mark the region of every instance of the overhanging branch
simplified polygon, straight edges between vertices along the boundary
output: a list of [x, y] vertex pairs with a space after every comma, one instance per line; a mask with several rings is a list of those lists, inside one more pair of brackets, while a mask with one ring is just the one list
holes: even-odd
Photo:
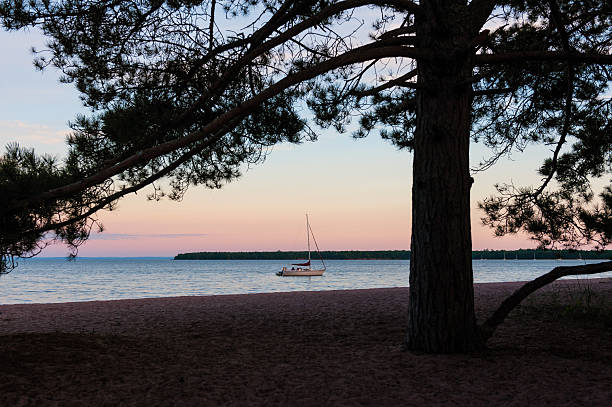
[[391, 30], [384, 33], [379, 36], [379, 39], [386, 39], [399, 36], [399, 35], [412, 34], [416, 32], [416, 26], [412, 25], [410, 26], [406, 26]]
[[[137, 184], [122, 189], [104, 198], [88, 209], [83, 213], [77, 216], [58, 222], [42, 226], [36, 229], [21, 232], [17, 235], [38, 234], [52, 230], [56, 230], [82, 220], [88, 218], [97, 212], [107, 207], [108, 205], [126, 195], [136, 192], [169, 174], [204, 149], [211, 146], [218, 137], [207, 140], [204, 145], [199, 145], [191, 149], [176, 160], [157, 172], [153, 174]], [[225, 129], [226, 130], [220, 134], [224, 133], [230, 129]]]
[[428, 53], [415, 48], [400, 46], [385, 46], [383, 42], [380, 42], [359, 47], [333, 58], [290, 75], [265, 89], [257, 95], [219, 116], [201, 129], [184, 137], [176, 138], [158, 145], [139, 151], [127, 158], [109, 167], [103, 169], [91, 176], [77, 182], [47, 191], [35, 197], [17, 200], [8, 205], [8, 209], [28, 205], [48, 199], [59, 198], [95, 185], [132, 167], [199, 141], [203, 140], [222, 129], [226, 123], [247, 115], [265, 101], [281, 93], [292, 86], [311, 79], [321, 74], [337, 68], [374, 59], [399, 57], [412, 58], [431, 57]]
[[[384, 90], [391, 88], [395, 86], [399, 86], [406, 83], [410, 79], [414, 77], [418, 74], [418, 69], [414, 69], [409, 72], [395, 79], [389, 81], [377, 87], [372, 88], [361, 92], [354, 92], [352, 93], [358, 96], [371, 96], [376, 94]], [[416, 82], [415, 84], [414, 84], [416, 89]], [[412, 87], [411, 85], [408, 87]]]
[[233, 66], [225, 70], [224, 74], [211, 87], [208, 93], [202, 96], [175, 121], [180, 122], [185, 120], [189, 115], [209, 101], [228, 83], [239, 73], [240, 68], [247, 65], [260, 56], [274, 48], [295, 37], [302, 32], [320, 24], [328, 18], [348, 10], [370, 5], [386, 6], [393, 5], [401, 5], [405, 7], [412, 7], [415, 11], [419, 6], [409, 0], [387, 1], [365, 0], [345, 0], [327, 6], [318, 13], [291, 27], [277, 36], [266, 41], [262, 39], [279, 28], [289, 18], [282, 13], [290, 2], [285, 2], [279, 11], [273, 15], [271, 20], [245, 40], [252, 45], [248, 52], [236, 61]]
[[523, 285], [504, 301], [491, 317], [485, 321], [480, 328], [484, 341], [491, 337], [497, 327], [504, 321], [508, 314], [528, 296], [537, 290], [545, 286], [562, 277], [573, 275], [580, 275], [595, 274], [612, 271], [612, 261], [602, 263], [574, 266], [563, 266], [557, 267], [548, 273], [541, 276]]

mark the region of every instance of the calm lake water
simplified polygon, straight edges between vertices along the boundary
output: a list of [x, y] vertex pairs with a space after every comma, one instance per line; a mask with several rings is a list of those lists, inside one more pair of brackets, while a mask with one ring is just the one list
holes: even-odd
[[[63, 258], [35, 258], [21, 261], [18, 267], [12, 273], [0, 277], [0, 304], [31, 303], [45, 303], [175, 296], [237, 294], [272, 292], [336, 290], [393, 287], [403, 287], [408, 286], [409, 261], [403, 260], [386, 261], [348, 260], [327, 260], [327, 273], [321, 277], [279, 277], [274, 274], [289, 262], [283, 261], [253, 260], [247, 261], [217, 260], [199, 261], [177, 261], [167, 258], [80, 258], [70, 262]], [[529, 281], [559, 265], [573, 265], [594, 263], [598, 261], [560, 260], [475, 260], [473, 264], [475, 282]], [[612, 277], [611, 272], [582, 278]]]

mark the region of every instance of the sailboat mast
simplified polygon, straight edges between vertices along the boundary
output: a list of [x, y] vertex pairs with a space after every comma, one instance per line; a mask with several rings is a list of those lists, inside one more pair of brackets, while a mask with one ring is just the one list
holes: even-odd
[[308, 262], [310, 263], [311, 258], [310, 247], [310, 229], [309, 225], [308, 214], [306, 214], [306, 219], [307, 227], [306, 229], [307, 233], [308, 251]]

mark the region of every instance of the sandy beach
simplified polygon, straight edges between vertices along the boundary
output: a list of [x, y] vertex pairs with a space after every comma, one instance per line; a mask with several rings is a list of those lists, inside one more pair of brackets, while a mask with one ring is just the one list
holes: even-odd
[[[0, 306], [0, 406], [226, 406], [326, 406], [493, 405], [514, 406], [537, 405], [567, 405], [612, 406], [612, 278], [557, 282], [526, 300], [497, 331], [487, 350], [467, 355], [426, 355], [400, 351], [406, 324], [408, 292], [407, 288], [191, 297]], [[477, 316], [481, 321], [521, 283], [493, 283], [475, 285]], [[585, 294], [591, 302], [584, 306]]]

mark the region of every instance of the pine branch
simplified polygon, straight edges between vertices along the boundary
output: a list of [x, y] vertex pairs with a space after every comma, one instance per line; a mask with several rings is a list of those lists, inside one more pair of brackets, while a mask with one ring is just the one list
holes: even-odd
[[[565, 143], [569, 131], [571, 120], [572, 102], [574, 90], [575, 69], [572, 63], [567, 65], [566, 74], [566, 93], [564, 113], [564, 120], [563, 127], [552, 158], [552, 166], [547, 177], [539, 188], [535, 192], [533, 196], [537, 203], [539, 196], [550, 182], [553, 178], [557, 171], [559, 155], [562, 147]], [[569, 42], [569, 37], [565, 29], [564, 21], [558, 6], [555, 0], [550, 0], [552, 19], [562, 39], [562, 45], [565, 52], [572, 54], [573, 50]]]
[[498, 326], [504, 321], [508, 314], [528, 296], [537, 290], [564, 276], [590, 274], [595, 274], [612, 271], [612, 261], [602, 263], [574, 266], [563, 266], [554, 268], [553, 270], [523, 285], [509, 297], [503, 301], [499, 307], [490, 318], [485, 321], [480, 327], [482, 336], [485, 341], [491, 337]]
[[384, 33], [379, 36], [379, 39], [387, 39], [392, 37], [396, 37], [402, 35], [408, 34], [412, 34], [416, 32], [416, 26], [412, 25], [410, 26], [406, 26], [391, 30]]
[[321, 74], [340, 67], [363, 62], [373, 59], [399, 57], [414, 58], [425, 57], [430, 54], [418, 49], [402, 46], [387, 46], [383, 43], [379, 42], [359, 47], [333, 58], [290, 75], [270, 86], [257, 95], [217, 117], [199, 131], [194, 132], [186, 136], [173, 139], [149, 148], [138, 151], [127, 158], [109, 167], [102, 169], [95, 174], [80, 181], [50, 190], [34, 197], [13, 201], [5, 209], [10, 209], [28, 205], [48, 199], [54, 199], [69, 195], [95, 185], [132, 167], [194, 143], [212, 137], [215, 141], [220, 135], [214, 136], [227, 122], [247, 115], [267, 100], [281, 93], [292, 86], [311, 79]]
[[[40, 234], [52, 230], [56, 230], [90, 217], [100, 210], [105, 209], [108, 205], [126, 195], [136, 192], [169, 174], [197, 154], [207, 148], [212, 147], [214, 143], [220, 137], [213, 137], [204, 143], [198, 145], [182, 155], [162, 169], [153, 174], [137, 184], [122, 189], [104, 198], [91, 207], [85, 212], [77, 216], [68, 219], [64, 221], [48, 224], [35, 229], [28, 230], [14, 234], [10, 237], [32, 234]], [[219, 132], [219, 136], [225, 134], [236, 126], [241, 121], [237, 119], [233, 122], [228, 124], [223, 130]]]
[[354, 95], [359, 96], [371, 96], [376, 94], [384, 90], [391, 88], [395, 86], [399, 86], [401, 84], [405, 84], [407, 80], [411, 79], [417, 75], [418, 71], [417, 69], [413, 69], [408, 73], [397, 78], [389, 81], [377, 87], [360, 92], [353, 92]]

